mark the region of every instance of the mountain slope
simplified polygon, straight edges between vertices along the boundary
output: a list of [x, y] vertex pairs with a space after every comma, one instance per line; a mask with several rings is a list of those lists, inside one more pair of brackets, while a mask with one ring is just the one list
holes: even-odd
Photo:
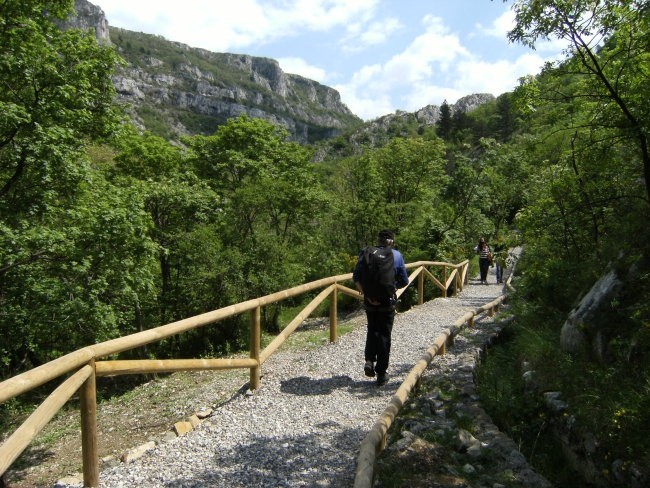
[[216, 53], [167, 40], [159, 36], [110, 27], [101, 8], [85, 0], [75, 0], [75, 15], [66, 23], [66, 27], [77, 27], [94, 30], [100, 42], [111, 42], [128, 64], [113, 78], [119, 102], [123, 103], [136, 124], [142, 128], [169, 139], [178, 139], [181, 135], [212, 134], [218, 126], [230, 118], [244, 114], [267, 120], [288, 130], [293, 139], [302, 142], [312, 142], [335, 136], [362, 122], [343, 104], [337, 91], [318, 82], [282, 71], [278, 62], [272, 59], [226, 53]]

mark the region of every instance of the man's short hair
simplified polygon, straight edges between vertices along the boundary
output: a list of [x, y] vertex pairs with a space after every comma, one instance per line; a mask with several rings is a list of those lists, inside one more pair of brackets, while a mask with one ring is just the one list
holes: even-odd
[[381, 230], [378, 235], [380, 243], [385, 243], [389, 240], [394, 240], [394, 234], [391, 230], [385, 229], [386, 230]]

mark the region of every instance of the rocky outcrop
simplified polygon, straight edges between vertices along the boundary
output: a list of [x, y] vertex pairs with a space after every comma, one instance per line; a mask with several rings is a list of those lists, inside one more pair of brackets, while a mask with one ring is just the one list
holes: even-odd
[[[413, 118], [421, 125], [436, 125], [440, 118], [440, 107], [436, 105], [428, 105], [413, 113], [402, 111], [397, 111], [393, 114], [389, 114], [381, 117], [370, 123], [376, 127], [386, 130], [392, 125], [398, 122], [407, 122], [409, 118]], [[460, 99], [454, 104], [449, 105], [452, 114], [459, 112], [467, 113], [472, 111], [484, 104], [494, 100], [494, 96], [490, 94], [472, 94]]]
[[[385, 115], [362, 125], [349, 136], [350, 145], [354, 151], [360, 151], [365, 147], [378, 147], [387, 143], [393, 136], [408, 135], [414, 124], [421, 129], [427, 126], [434, 126], [439, 122], [441, 110], [438, 105], [428, 105], [415, 112], [408, 112], [399, 110], [394, 113]], [[455, 104], [449, 105], [452, 114], [459, 112], [468, 113], [482, 105], [491, 102], [496, 98], [492, 95], [483, 93], [469, 95], [458, 100]], [[315, 158], [324, 159], [331, 155], [326, 148], [322, 148]]]
[[[492, 94], [484, 93], [477, 94], [472, 94], [461, 98], [454, 104], [449, 105], [452, 114], [458, 112], [467, 113], [472, 111], [482, 105], [492, 101], [496, 98]], [[422, 124], [429, 125], [434, 125], [440, 120], [440, 107], [435, 105], [428, 105], [415, 112], [416, 119]]]
[[74, 14], [65, 22], [58, 23], [63, 28], [79, 28], [85, 30], [92, 29], [100, 43], [110, 43], [108, 23], [101, 8], [92, 4], [86, 0], [75, 0], [74, 9]]
[[335, 135], [361, 122], [342, 102], [336, 90], [309, 79], [283, 72], [276, 60], [231, 53], [217, 53], [166, 40], [162, 37], [109, 27], [102, 9], [84, 0], [75, 0], [76, 15], [68, 20], [66, 27], [94, 28], [99, 39], [111, 42], [128, 64], [113, 77], [119, 100], [124, 105], [137, 126], [172, 139], [185, 135], [214, 133], [216, 127], [229, 119], [243, 114], [267, 120], [288, 130], [294, 140], [302, 142], [312, 142]]
[[570, 313], [561, 330], [560, 341], [562, 349], [570, 353], [586, 353], [599, 362], [604, 363], [615, 360], [631, 361], [639, 351], [643, 349], [642, 328], [630, 315], [629, 310], [638, 306], [633, 302], [643, 287], [643, 275], [641, 271], [648, 266], [646, 258], [631, 263], [622, 253], [618, 260], [605, 268], [602, 275], [582, 297], [579, 302]]
[[590, 351], [600, 362], [604, 361], [608, 341], [603, 324], [608, 322], [608, 316], [607, 311], [611, 309], [612, 300], [617, 296], [623, 284], [615, 270], [611, 269], [602, 276], [582, 299], [577, 307], [572, 311], [562, 327], [560, 340], [563, 350], [573, 353]]
[[495, 100], [495, 98], [492, 94], [486, 93], [480, 93], [478, 94], [473, 94], [460, 98], [455, 104], [451, 105], [452, 114], [456, 113], [456, 111], [460, 111], [466, 113], [470, 112], [476, 109], [480, 106]]

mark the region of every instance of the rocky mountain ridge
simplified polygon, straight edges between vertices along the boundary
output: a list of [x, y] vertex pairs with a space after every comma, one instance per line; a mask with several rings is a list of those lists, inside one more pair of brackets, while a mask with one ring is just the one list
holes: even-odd
[[[385, 115], [364, 123], [345, 135], [346, 142], [341, 150], [339, 141], [334, 140], [326, 141], [318, 147], [315, 156], [317, 161], [333, 158], [342, 157], [351, 153], [359, 153], [368, 147], [379, 147], [389, 142], [390, 139], [396, 136], [408, 136], [414, 126], [421, 130], [427, 127], [435, 127], [439, 122], [441, 115], [441, 107], [436, 105], [428, 105], [415, 112], [399, 111]], [[464, 96], [454, 104], [449, 105], [452, 116], [458, 112], [465, 113], [471, 112], [480, 106], [495, 100], [493, 94], [482, 93]]]
[[[372, 125], [388, 128], [392, 124], [400, 120], [405, 120], [409, 118], [414, 118], [416, 122], [422, 125], [436, 125], [440, 119], [441, 114], [441, 110], [440, 106], [434, 105], [428, 105], [414, 112], [398, 111], [392, 114], [388, 114], [380, 117], [371, 122]], [[452, 115], [458, 112], [462, 112], [467, 113], [486, 103], [492, 102], [496, 98], [491, 94], [485, 93], [469, 95], [461, 98], [454, 104], [449, 104]]]
[[[84, 0], [75, 0], [75, 13], [63, 26], [94, 30], [99, 42], [112, 44], [127, 63], [113, 78], [119, 101], [124, 105], [136, 125], [168, 139], [177, 140], [183, 135], [212, 134], [216, 128], [231, 118], [246, 114], [252, 117], [260, 118], [287, 129], [293, 139], [302, 143], [311, 143], [349, 133], [351, 142], [380, 144], [395, 126], [413, 119], [420, 125], [436, 125], [440, 117], [440, 106], [429, 105], [413, 113], [398, 111], [365, 123], [351, 112], [334, 89], [298, 75], [285, 73], [276, 60], [242, 54], [217, 53], [168, 40], [160, 36], [111, 27], [101, 7]], [[450, 106], [451, 110], [467, 112], [495, 98], [490, 94], [474, 94], [462, 98]]]
[[298, 75], [285, 73], [276, 60], [240, 54], [216, 53], [167, 40], [163, 37], [111, 27], [101, 8], [85, 0], [75, 0], [75, 13], [64, 26], [93, 29], [100, 42], [110, 42], [128, 63], [113, 77], [119, 102], [124, 104], [136, 125], [167, 138], [178, 139], [183, 135], [212, 134], [217, 126], [232, 118], [243, 114], [267, 120], [288, 130], [293, 139], [302, 142], [312, 142], [334, 136], [362, 122], [345, 106], [336, 90]]

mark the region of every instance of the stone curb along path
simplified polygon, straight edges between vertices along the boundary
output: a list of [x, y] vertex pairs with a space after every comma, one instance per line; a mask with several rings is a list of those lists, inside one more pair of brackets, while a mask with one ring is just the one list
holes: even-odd
[[[389, 383], [381, 387], [363, 374], [363, 350], [366, 327], [359, 327], [330, 344], [308, 351], [280, 350], [262, 366], [261, 387], [252, 394], [243, 388], [228, 402], [219, 406], [189, 432], [147, 446], [141, 457], [101, 470], [100, 487], [309, 487], [316, 486], [339, 487], [352, 486], [360, 443], [389, 403], [391, 398], [412, 367], [438, 336], [463, 314], [493, 300], [502, 293], [502, 285], [496, 285], [492, 273], [489, 286], [481, 285], [475, 279], [455, 298], [439, 298], [397, 315], [393, 332]], [[513, 477], [530, 469], [515, 448], [506, 451], [513, 459]], [[460, 364], [467, 388], [473, 388], [472, 372]], [[477, 331], [493, 320], [486, 317], [477, 321]], [[81, 486], [81, 482], [68, 484], [62, 480], [55, 486], [62, 487]], [[451, 352], [464, 342], [458, 338]], [[203, 405], [196, 405], [196, 412], [203, 410]], [[441, 358], [453, 358], [449, 352]], [[430, 367], [436, 367], [437, 357]], [[521, 486], [549, 486], [543, 484]]]

